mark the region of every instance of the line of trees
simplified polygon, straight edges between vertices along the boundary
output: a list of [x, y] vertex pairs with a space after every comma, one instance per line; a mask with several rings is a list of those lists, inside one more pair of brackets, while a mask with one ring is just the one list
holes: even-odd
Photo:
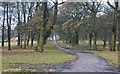
[[[47, 0], [44, 2], [12, 2], [14, 3], [10, 2], [2, 2], [2, 11], [3, 9], [2, 13], [5, 14], [1, 17], [3, 17], [2, 34], [2, 47], [4, 47], [4, 33], [5, 29], [3, 29], [7, 26], [4, 24], [7, 24], [8, 44], [8, 50], [11, 50], [11, 24], [12, 26], [14, 22], [16, 26], [14, 29], [17, 31], [18, 40], [17, 43], [18, 47], [26, 49], [29, 44], [31, 38], [31, 46], [33, 46], [33, 41], [36, 40], [38, 41], [37, 50], [37, 52], [43, 52], [43, 47], [46, 43], [47, 39], [50, 35], [51, 34], [55, 24], [56, 24], [58, 8], [58, 5], [59, 5], [64, 4], [62, 3], [57, 4], [59, 3], [58, 2], [57, 0], [54, 3], [52, 0], [52, 3], [48, 3]], [[23, 36], [24, 38], [24, 43], [23, 40]]]
[[[22, 3], [24, 2], [20, 3], [21, 2], [2, 2], [2, 7], [4, 8], [2, 12], [4, 15], [3, 17], [2, 15], [3, 19], [2, 32], [2, 47], [4, 47], [4, 42], [5, 38], [4, 40], [5, 35], [5, 31], [4, 33], [6, 26], [7, 28], [8, 33], [7, 31], [8, 36], [7, 34], [8, 38], [8, 50], [12, 50], [11, 49], [10, 45], [11, 46], [10, 42], [11, 44], [10, 40], [11, 42], [11, 25], [16, 25], [17, 24], [16, 28], [13, 28], [17, 31], [18, 35], [17, 34], [18, 38], [18, 43], [17, 44], [20, 48], [20, 42], [21, 44], [21, 49], [22, 47], [22, 37], [23, 31], [24, 33], [25, 37], [24, 35], [24, 39], [25, 43], [24, 41], [24, 47], [22, 48], [26, 48], [26, 35], [27, 31], [26, 33], [25, 28], [24, 29], [24, 31], [17, 27], [21, 26], [19, 25], [23, 25], [23, 22], [26, 26], [25, 22], [26, 24], [31, 17], [32, 19], [32, 15], [35, 14], [35, 11], [34, 11], [36, 7], [35, 5], [38, 3], [33, 2], [35, 3], [31, 2]], [[21, 27], [21, 29], [22, 28], [24, 27]], [[31, 45], [32, 47], [32, 42]], [[6, 25], [7, 23], [7, 27]], [[29, 19], [26, 19], [27, 18]]]
[[[97, 40], [102, 40], [104, 44], [103, 45], [104, 49], [106, 46], [108, 41], [109, 43], [110, 51], [116, 51], [116, 45], [117, 41], [119, 42], [117, 46], [118, 46], [117, 50], [119, 50], [120, 46], [120, 40], [119, 36], [120, 34], [119, 25], [120, 27], [119, 20], [120, 15], [119, 5], [119, 1], [115, 1], [113, 5], [111, 5], [109, 1], [104, 4], [103, 4], [102, 0], [101, 2], [96, 2], [74, 3], [66, 3], [62, 5], [60, 13], [58, 19], [59, 17], [58, 23], [59, 29], [56, 29], [57, 32], [61, 40], [63, 40], [70, 44], [74, 46], [79, 44], [79, 40], [88, 40], [89, 42], [89, 49], [97, 50]], [[92, 41], [93, 41], [93, 45], [92, 45]], [[92, 49], [91, 46], [93, 47]], [[63, 19], [64, 18], [66, 19]]]
[[[120, 24], [119, 20], [120, 14], [119, 6], [119, 2], [114, 2], [113, 6], [109, 1], [110, 0], [107, 1], [106, 5], [101, 2], [84, 2], [86, 3], [80, 2], [67, 3], [61, 2], [63, 3], [58, 3], [58, 0], [49, 2], [47, 2], [47, 0], [44, 2], [2, 2], [2, 14], [4, 15], [1, 15], [3, 20], [2, 31], [2, 47], [4, 47], [5, 33], [5, 29], [7, 26], [8, 50], [11, 50], [11, 35], [12, 25], [16, 25], [16, 27], [14, 28], [17, 32], [18, 41], [17, 42], [18, 47], [26, 49], [29, 45], [30, 40], [31, 38], [31, 46], [33, 46], [34, 39], [35, 40], [39, 41], [38, 42], [36, 50], [38, 52], [43, 52], [43, 47], [46, 43], [47, 39], [51, 34], [53, 30], [55, 30], [59, 36], [61, 40], [63, 40], [70, 44], [74, 46], [79, 44], [79, 40], [88, 40], [89, 42], [89, 48], [92, 49], [92, 46], [94, 50], [97, 50], [97, 40], [102, 40], [104, 43], [103, 47], [106, 47], [107, 43], [107, 41], [109, 42], [110, 50], [111, 51], [115, 51], [116, 49], [116, 45], [117, 41], [119, 42], [118, 45], [118, 51], [120, 48]], [[23, 40], [23, 36], [24, 38], [24, 43]], [[92, 44], [92, 40], [93, 41], [93, 45]], [[59, 7], [57, 6], [60, 5]]]

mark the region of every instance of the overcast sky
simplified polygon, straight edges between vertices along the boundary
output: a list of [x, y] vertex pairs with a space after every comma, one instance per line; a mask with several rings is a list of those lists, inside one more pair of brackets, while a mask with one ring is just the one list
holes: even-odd
[[[2, 22], [3, 21], [2, 15], [4, 15], [0, 12], [0, 27], [3, 23]], [[81, 2], [81, 1], [84, 1], [85, 2], [85, 1], [88, 1], [88, 0], [69, 0], [69, 2]], [[11, 26], [12, 26], [11, 28], [14, 29], [14, 28], [16, 26], [17, 23], [12, 22], [12, 25]], [[34, 1], [41, 1], [41, 0], [21, 0], [21, 1], [33, 1], [34, 2]], [[109, 0], [111, 4], [113, 4], [114, 0]], [[102, 2], [104, 2], [107, 5], [106, 2], [107, 2], [107, 0], [102, 0]], [[0, 0], [0, 1], [12, 1], [12, 0]], [[58, 0], [59, 2], [62, 2], [67, 0]], [[13, 1], [20, 1], [20, 0], [13, 0]], [[2, 7], [0, 6], [0, 10], [2, 10]], [[95, 1], [101, 1], [101, 0], [95, 0]], [[120, 2], [119, 2], [119, 6], [120, 6]], [[48, 1], [51, 1], [51, 0], [48, 0]], [[52, 0], [52, 1], [55, 1], [55, 0]], [[6, 24], [6, 22], [5, 23]], [[90, 1], [90, 0], [89, 0]], [[94, 1], [94, 0], [93, 0]], [[120, 1], [120, 0], [119, 0]], [[120, 8], [120, 7], [119, 7]]]
[[[27, 1], [32, 2], [37, 2], [40, 1], [38, 2], [45, 1], [50, 1], [48, 2], [53, 1], [57, 1], [55, 0], [0, 0], [0, 1], [5, 2], [19, 2], [17, 1], [25, 2], [29, 2]], [[98, 1], [102, 1], [100, 0], [58, 0], [58, 2], [66, 2], [64, 1], [73, 2], [85, 2]], [[108, 0], [111, 2], [114, 2], [114, 0]], [[106, 0], [101, 0], [104, 1], [108, 1]], [[120, 0], [115, 0], [116, 1], [120, 1]]]

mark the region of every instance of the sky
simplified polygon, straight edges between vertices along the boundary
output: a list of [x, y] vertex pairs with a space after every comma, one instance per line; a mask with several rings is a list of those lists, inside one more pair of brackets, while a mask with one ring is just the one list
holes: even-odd
[[[28, 2], [29, 1], [29, 2], [38, 2], [38, 1], [41, 2], [41, 1], [49, 1], [50, 2], [50, 1], [56, 1], [56, 0], [0, 0], [0, 1], [2, 1], [2, 2], [14, 2], [17, 1], [18, 2], [18, 1], [21, 1], [21, 2], [26, 2], [26, 1]], [[58, 2], [64, 2], [67, 1], [67, 2], [89, 2], [90, 1], [91, 2], [91, 1], [101, 1], [101, 0], [58, 0]], [[114, 0], [109, 0], [110, 2], [113, 2]], [[107, 0], [102, 0], [102, 1], [107, 1]], [[118, 0], [115, 1], [118, 1]], [[120, 1], [120, 0], [119, 1]]]
[[[85, 2], [85, 1], [88, 1], [88, 0], [69, 0], [68, 2], [81, 2], [81, 1], [84, 1]], [[0, 12], [0, 26], [2, 25], [2, 21], [4, 21], [2, 20], [2, 13]], [[20, 1], [20, 0], [0, 0], [0, 1], [5, 1], [6, 2], [6, 1]], [[21, 1], [41, 1], [41, 0], [21, 0]], [[14, 29], [15, 26], [17, 26], [15, 25], [16, 23], [13, 22], [12, 23], [14, 23], [11, 28]], [[60, 4], [62, 2], [67, 0], [58, 0]], [[114, 0], [109, 0], [112, 5]], [[106, 3], [107, 0], [102, 0], [102, 2], [105, 2]], [[93, 1], [99, 1], [100, 2], [101, 0], [93, 0]], [[55, 1], [55, 0], [48, 0], [48, 1]], [[120, 9], [120, 2], [119, 2], [119, 9]], [[2, 7], [0, 6], [0, 10], [2, 10]], [[45, 0], [44, 1], [45, 1]], [[89, 0], [90, 1], [90, 0]], [[119, 1], [120, 1], [120, 0]], [[107, 4], [106, 4], [107, 5]], [[6, 23], [5, 23], [6, 24]]]

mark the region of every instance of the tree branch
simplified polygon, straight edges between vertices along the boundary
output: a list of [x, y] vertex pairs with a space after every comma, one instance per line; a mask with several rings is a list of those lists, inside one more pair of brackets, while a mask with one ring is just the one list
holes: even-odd
[[54, 4], [56, 3], [52, 0], [51, 0]]
[[84, 8], [85, 12], [89, 15], [91, 15], [86, 9], [84, 5]]
[[96, 9], [96, 13], [97, 12], [100, 5], [101, 5], [101, 1], [103, 0], [101, 0]]
[[107, 4], [108, 2], [108, 4], [111, 8], [115, 9], [115, 7], [109, 3], [109, 0], [108, 0]]
[[89, 5], [86, 1], [86, 5], [89, 10], [93, 12], [95, 12], [91, 9], [90, 9]]
[[115, 2], [115, 6], [117, 10], [118, 8], [118, 2]]
[[48, 11], [49, 11], [55, 7], [56, 5], [60, 5], [65, 3], [66, 2], [61, 2], [63, 3], [56, 4], [49, 9]]

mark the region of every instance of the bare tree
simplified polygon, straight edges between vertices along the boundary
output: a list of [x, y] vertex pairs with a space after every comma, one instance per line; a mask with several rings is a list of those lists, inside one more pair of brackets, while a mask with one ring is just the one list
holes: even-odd
[[[96, 38], [97, 34], [95, 30], [96, 20], [96, 16], [98, 12], [98, 8], [100, 7], [101, 3], [102, 2], [89, 2], [91, 3], [86, 2], [87, 9], [91, 11], [90, 15], [91, 17], [92, 22], [92, 26], [93, 38], [93, 46], [94, 48], [92, 49], [96, 50], [97, 49], [96, 42]], [[91, 35], [90, 33], [90, 37], [91, 39]]]
[[3, 20], [2, 33], [2, 47], [4, 47], [4, 38], [5, 34], [4, 36], [5, 31], [4, 33], [5, 29], [5, 10], [6, 6], [4, 2], [3, 8], [4, 6], [3, 16]]
[[119, 2], [115, 1], [114, 2], [115, 6], [110, 4], [109, 0], [107, 1], [109, 2], [107, 2], [110, 7], [114, 9], [114, 23], [112, 29], [112, 41], [111, 46], [112, 48], [111, 49], [112, 51], [116, 51], [116, 35], [117, 23], [117, 16], [119, 11], [120, 13], [120, 10], [118, 10]]

